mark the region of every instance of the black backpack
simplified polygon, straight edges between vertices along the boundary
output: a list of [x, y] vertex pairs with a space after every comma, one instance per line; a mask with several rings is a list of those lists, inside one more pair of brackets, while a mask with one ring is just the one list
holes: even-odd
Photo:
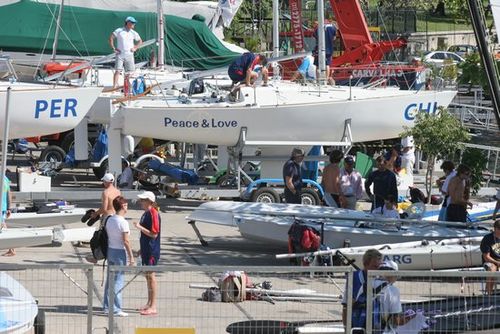
[[108, 220], [111, 216], [108, 216], [105, 221], [102, 227], [95, 231], [90, 241], [90, 246], [93, 256], [97, 260], [103, 260], [107, 259], [108, 243], [108, 236], [105, 228]]

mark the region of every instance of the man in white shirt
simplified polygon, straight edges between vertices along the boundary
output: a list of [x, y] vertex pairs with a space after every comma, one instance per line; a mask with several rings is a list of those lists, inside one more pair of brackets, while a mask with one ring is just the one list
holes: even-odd
[[122, 160], [122, 173], [118, 176], [117, 181], [118, 187], [121, 189], [132, 189], [133, 187], [134, 178], [133, 176], [133, 172], [128, 162], [124, 160]]
[[363, 193], [362, 184], [362, 177], [360, 173], [354, 169], [354, 158], [351, 156], [346, 156], [344, 159], [344, 166], [340, 172], [340, 180], [341, 196], [345, 198], [344, 204], [345, 202], [344, 208], [352, 210], [356, 210], [357, 200], [361, 199]]
[[[140, 36], [134, 29], [135, 25], [137, 22], [135, 18], [130, 16], [125, 19], [125, 23], [124, 27], [117, 28], [109, 37], [109, 42], [116, 55], [115, 64], [115, 70], [113, 81], [113, 88], [117, 87], [119, 74], [125, 67], [125, 78], [127, 81], [129, 73], [135, 71], [134, 53], [140, 46], [142, 44], [142, 40]], [[117, 40], [117, 44], [115, 48], [114, 42], [115, 38]]]
[[447, 219], [446, 212], [450, 199], [449, 200], [448, 188], [450, 181], [456, 174], [455, 167], [452, 161], [447, 160], [442, 163], [441, 168], [445, 174], [445, 178], [443, 182], [438, 180], [438, 185], [442, 194], [445, 196], [443, 202], [442, 207], [440, 211], [438, 221], [446, 221]]
[[413, 170], [415, 162], [415, 154], [414, 141], [412, 136], [410, 136], [402, 139], [401, 143], [403, 148], [402, 151], [402, 156], [401, 167], [404, 168], [409, 179], [410, 184], [412, 185], [414, 184], [413, 179]]

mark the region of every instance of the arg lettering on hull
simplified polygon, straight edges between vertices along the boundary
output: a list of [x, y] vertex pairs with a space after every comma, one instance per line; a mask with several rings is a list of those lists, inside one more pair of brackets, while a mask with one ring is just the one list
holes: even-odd
[[404, 111], [404, 117], [406, 120], [413, 121], [418, 113], [421, 112], [425, 112], [435, 114], [438, 110], [438, 106], [437, 102], [422, 102], [418, 103], [412, 103], [407, 106]]
[[78, 104], [77, 100], [73, 98], [69, 98], [65, 99], [38, 100], [35, 101], [34, 116], [35, 119], [48, 118], [52, 119], [59, 118], [71, 118], [69, 117], [77, 118], [77, 113], [76, 108]]
[[403, 264], [411, 264], [412, 262], [412, 256], [408, 254], [403, 254], [405, 255], [385, 255], [383, 256], [383, 260], [386, 261], [390, 260], [400, 265]]

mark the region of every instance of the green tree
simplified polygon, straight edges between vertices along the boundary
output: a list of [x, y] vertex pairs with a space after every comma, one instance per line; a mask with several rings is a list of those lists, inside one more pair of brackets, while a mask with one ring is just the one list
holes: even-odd
[[[489, 89], [488, 82], [485, 70], [481, 59], [478, 53], [474, 53], [467, 56], [466, 55], [465, 62], [458, 65], [462, 72], [462, 73], [458, 78], [458, 82], [461, 84], [469, 84], [469, 91], [473, 85], [478, 85], [482, 87], [485, 92], [489, 94]], [[494, 61], [496, 67], [497, 73], [500, 73], [500, 62], [497, 60]]]
[[421, 112], [417, 114], [413, 128], [405, 127], [400, 137], [413, 136], [416, 147], [427, 155], [427, 167], [425, 185], [428, 199], [430, 197], [434, 167], [436, 159], [441, 159], [454, 153], [463, 147], [463, 142], [469, 142], [470, 136], [466, 129], [461, 125], [459, 121], [444, 108], [440, 108], [437, 114]]

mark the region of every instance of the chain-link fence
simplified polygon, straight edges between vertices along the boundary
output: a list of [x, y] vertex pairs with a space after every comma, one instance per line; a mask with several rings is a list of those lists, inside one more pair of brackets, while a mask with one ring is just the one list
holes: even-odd
[[93, 273], [93, 267], [88, 265], [16, 265], [0, 264], [0, 333], [23, 333], [32, 330], [37, 334], [49, 333], [53, 334], [82, 333], [91, 334], [92, 328], [92, 302], [94, 288]]
[[[341, 302], [347, 275], [347, 280], [353, 280], [350, 267], [321, 267], [317, 268], [297, 267], [253, 267], [237, 268], [238, 271], [244, 271], [249, 280], [233, 281], [238, 274], [232, 271], [236, 268], [220, 267], [148, 267], [149, 273], [144, 272], [145, 267], [110, 267], [109, 279], [111, 286], [123, 278], [123, 288], [119, 287], [117, 293], [121, 291], [122, 311], [128, 313], [125, 318], [114, 312], [114, 304], [109, 307], [109, 323], [110, 333], [133, 333], [138, 328], [193, 328], [198, 333], [268, 333], [280, 328], [291, 330], [300, 326], [313, 326], [309, 323], [316, 323], [343, 332]], [[155, 275], [155, 304], [145, 310], [140, 311], [140, 307], [148, 303], [148, 294], [147, 275]], [[114, 291], [110, 290], [110, 300], [114, 299]], [[234, 302], [223, 302], [230, 300]]]
[[[406, 329], [413, 333], [423, 332], [430, 333], [474, 333], [481, 330], [490, 330], [482, 333], [496, 333], [500, 324], [500, 294], [495, 294], [496, 283], [500, 281], [499, 273], [480, 271], [455, 272], [443, 271], [439, 272], [435, 271], [418, 272], [414, 271], [379, 271], [369, 271], [367, 285], [374, 289], [368, 289], [367, 304], [367, 333], [374, 333], [393, 329], [400, 333], [406, 333]], [[493, 287], [492, 291], [486, 291], [489, 279]]]

